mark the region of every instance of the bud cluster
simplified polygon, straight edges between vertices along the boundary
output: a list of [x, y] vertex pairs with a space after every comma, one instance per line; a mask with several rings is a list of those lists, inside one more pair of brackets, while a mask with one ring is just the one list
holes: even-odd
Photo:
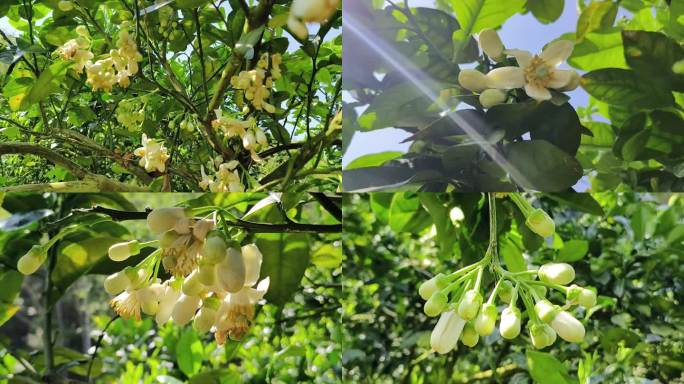
[[[251, 326], [255, 315], [255, 306], [264, 296], [268, 289], [270, 278], [259, 281], [262, 260], [263, 256], [255, 244], [248, 244], [241, 247], [229, 246], [220, 234], [214, 230], [215, 221], [207, 219], [194, 219], [188, 210], [181, 208], [163, 208], [154, 210], [148, 215], [147, 222], [150, 231], [160, 236], [158, 242], [160, 247], [135, 266], [130, 266], [107, 277], [104, 284], [106, 292], [115, 296], [111, 303], [114, 310], [123, 318], [140, 320], [142, 314], [153, 316], [159, 325], [171, 320], [182, 326], [191, 322], [197, 332], [213, 332], [218, 343], [223, 344], [229, 338], [235, 340], [241, 339]], [[115, 261], [123, 261], [139, 253], [144, 244], [134, 240], [112, 245], [109, 250], [109, 258]], [[160, 264], [172, 277], [163, 282], [156, 278], [157, 270]]]
[[125, 99], [119, 102], [116, 111], [116, 115], [117, 121], [121, 124], [130, 132], [137, 131], [143, 123], [145, 116], [145, 104], [138, 98], [131, 98], [129, 99]]
[[[575, 305], [588, 309], [596, 305], [596, 291], [573, 284], [568, 286], [575, 279], [575, 271], [571, 265], [564, 263], [547, 263], [538, 268], [520, 272], [509, 272], [498, 263], [494, 240], [483, 259], [450, 274], [440, 273], [420, 285], [418, 292], [424, 301], [424, 313], [430, 317], [440, 317], [431, 335], [431, 347], [433, 351], [443, 354], [455, 349], [459, 340], [470, 348], [477, 344], [480, 336], [487, 336], [493, 333], [499, 320], [498, 332], [502, 338], [509, 340], [517, 338], [520, 334], [524, 316], [528, 318], [527, 325], [530, 342], [539, 349], [552, 345], [558, 337], [568, 342], [578, 343], [583, 340], [585, 333], [584, 325], [569, 312]], [[530, 208], [527, 224], [534, 231], [542, 236], [551, 236], [554, 231], [553, 222], [543, 211]], [[483, 301], [482, 276], [486, 270], [492, 271], [496, 281], [488, 295], [487, 301]], [[548, 288], [565, 294], [566, 301], [563, 306], [553, 305], [547, 295]], [[521, 204], [524, 199], [516, 194], [510, 194], [521, 201], [515, 201]], [[522, 312], [518, 305], [518, 301], [522, 301]], [[497, 308], [497, 299], [502, 305]], [[493, 229], [492, 236], [497, 233]]]
[[262, 161], [257, 152], [268, 146], [268, 140], [263, 130], [258, 126], [255, 118], [251, 117], [246, 121], [231, 117], [225, 113], [220, 109], [216, 109], [215, 112], [217, 118], [212, 121], [212, 126], [224, 133], [227, 138], [237, 137], [241, 138], [243, 147], [250, 152], [252, 159], [257, 162]]

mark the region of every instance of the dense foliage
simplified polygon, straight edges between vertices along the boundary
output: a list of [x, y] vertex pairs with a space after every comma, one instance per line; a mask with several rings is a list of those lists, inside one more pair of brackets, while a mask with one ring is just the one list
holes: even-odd
[[[579, 1], [576, 29], [560, 36], [547, 36], [535, 52], [528, 53], [507, 45], [507, 36], [497, 37], [495, 30], [516, 14], [530, 12], [541, 24], [553, 23], [563, 14], [564, 0], [476, 0], [435, 1], [435, 8], [408, 6], [409, 2], [353, 2], [345, 11], [345, 44], [357, 50], [345, 66], [345, 111], [344, 144], [348, 147], [355, 132], [367, 132], [391, 127], [408, 131], [409, 152], [396, 151], [370, 154], [351, 161], [345, 172], [345, 190], [383, 190], [409, 187], [432, 191], [502, 191], [520, 188], [551, 192], [563, 191], [575, 186], [584, 175], [589, 178], [581, 186], [596, 191], [612, 190], [677, 191], [683, 186], [681, 169], [684, 117], [684, 48], [684, 0]], [[590, 95], [588, 106], [574, 108], [564, 93], [580, 86]], [[555, 68], [566, 60], [571, 70]]]
[[[199, 195], [167, 194], [53, 194], [49, 195], [9, 194], [5, 196], [0, 224], [0, 283], [3, 288], [0, 298], [0, 382], [62, 382], [67, 379], [71, 382], [176, 383], [300, 382], [304, 381], [335, 382], [341, 373], [341, 343], [339, 281], [342, 257], [340, 244], [340, 197], [335, 195], [234, 193]], [[171, 206], [190, 208], [199, 218], [215, 211], [219, 225], [216, 230], [230, 244], [257, 244], [262, 253], [261, 278], [271, 280], [264, 302], [260, 302], [243, 335], [234, 334], [222, 340], [197, 324], [179, 325], [173, 321], [156, 324], [153, 316], [141, 316], [140, 320], [108, 305], [111, 299], [104, 277], [155, 256], [154, 235], [145, 223], [150, 209]], [[49, 248], [46, 262], [35, 273], [25, 276], [17, 270], [18, 260], [37, 244]], [[140, 254], [118, 262], [107, 256], [110, 245], [136, 238], [143, 244]], [[158, 269], [160, 278], [170, 278], [165, 265]]]
[[324, 0], [326, 8], [312, 10], [306, 6], [319, 2], [293, 1], [197, 0], [170, 1], [132, 0], [105, 1], [93, 0], [13, 0], [0, 2], [0, 90], [0, 185], [7, 191], [197, 191], [284, 190], [293, 186], [302, 190], [334, 190], [339, 183], [341, 111], [339, 101], [341, 86], [341, 13], [335, 0]]
[[[549, 194], [529, 195], [535, 206], [545, 209], [556, 223], [556, 235], [545, 240], [530, 231], [520, 211], [509, 197], [497, 196], [497, 233], [501, 263], [509, 270], [523, 270], [551, 262], [571, 263], [576, 271], [575, 284], [595, 288], [598, 295], [597, 305], [588, 310], [574, 311], [587, 330], [584, 340], [578, 343], [559, 341], [543, 349], [535, 348], [524, 330], [513, 340], [503, 340], [498, 331], [480, 339], [476, 346], [469, 348], [459, 342], [457, 349], [444, 355], [431, 352], [430, 335], [437, 322], [423, 313], [423, 300], [417, 291], [422, 283], [438, 274], [457, 270], [485, 258], [490, 236], [487, 197], [482, 194], [437, 194], [404, 192], [392, 194], [351, 195], [345, 199], [343, 244], [345, 280], [345, 373], [348, 380], [362, 382], [413, 382], [592, 383], [681, 382], [684, 335], [684, 322], [681, 311], [684, 247], [684, 203], [679, 195], [592, 194]], [[555, 302], [564, 302], [565, 296], [549, 290], [546, 297]], [[482, 282], [486, 292], [494, 283], [491, 273], [486, 273]], [[506, 304], [497, 300], [499, 311]]]

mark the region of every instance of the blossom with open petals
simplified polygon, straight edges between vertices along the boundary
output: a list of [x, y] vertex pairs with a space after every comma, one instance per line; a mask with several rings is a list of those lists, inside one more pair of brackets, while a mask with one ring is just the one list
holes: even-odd
[[157, 140], [148, 138], [146, 134], [142, 134], [142, 146], [134, 151], [135, 156], [141, 157], [139, 164], [143, 168], [148, 172], [156, 171], [163, 172], [166, 170], [166, 162], [170, 156], [163, 143]]
[[559, 40], [549, 44], [540, 55], [534, 55], [524, 50], [506, 50], [506, 54], [513, 56], [517, 59], [519, 67], [503, 67], [492, 70], [487, 75], [489, 88], [506, 89], [524, 88], [529, 97], [539, 101], [544, 101], [553, 98], [549, 89], [566, 90], [573, 90], [572, 86], [577, 84], [576, 71], [557, 69], [557, 67], [571, 55], [574, 47], [573, 42], [566, 40]]

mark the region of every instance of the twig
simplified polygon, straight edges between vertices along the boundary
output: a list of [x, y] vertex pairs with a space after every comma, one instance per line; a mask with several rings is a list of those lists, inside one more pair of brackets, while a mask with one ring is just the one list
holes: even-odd
[[86, 379], [89, 383], [91, 381], [90, 378], [93, 365], [95, 359], [99, 348], [103, 340], [105, 335], [108, 328], [115, 320], [120, 317], [117, 315], [111, 318], [104, 328], [96, 343], [95, 348], [91, 356], [90, 361], [88, 367]]

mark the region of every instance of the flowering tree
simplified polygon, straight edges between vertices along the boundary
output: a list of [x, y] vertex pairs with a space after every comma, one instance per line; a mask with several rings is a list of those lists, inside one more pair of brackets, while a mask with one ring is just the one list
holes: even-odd
[[684, 272], [677, 266], [684, 252], [681, 219], [684, 205], [678, 195], [658, 194], [489, 194], [442, 194], [405, 192], [392, 194], [379, 193], [353, 196], [345, 206], [343, 241], [345, 249], [345, 312], [346, 379], [350, 381], [405, 382], [523, 382], [548, 383], [639, 382], [646, 381], [679, 382], [681, 370], [681, 344], [684, 337], [677, 292]]
[[[232, 193], [183, 196], [142, 194], [60, 194], [44, 195], [9, 194], [5, 196], [0, 224], [0, 281], [4, 290], [0, 299], [0, 353], [7, 356], [0, 365], [0, 374], [42, 382], [56, 382], [66, 377], [81, 380], [102, 377], [101, 383], [132, 375], [121, 383], [150, 382], [160, 375], [178, 379], [206, 380], [227, 375], [247, 378], [259, 374], [228, 365], [235, 359], [272, 354], [273, 349], [302, 349], [291, 354], [317, 367], [316, 377], [329, 378], [339, 374], [339, 345], [318, 326], [310, 332], [328, 347], [324, 363], [316, 361], [319, 346], [310, 343], [284, 324], [296, 325], [297, 318], [309, 319], [311, 312], [320, 314], [320, 321], [340, 307], [334, 297], [320, 296], [312, 298], [301, 291], [302, 285], [313, 291], [318, 286], [326, 286], [343, 259], [339, 242], [341, 227], [340, 196], [320, 193], [271, 195], [255, 193]], [[130, 328], [130, 336], [146, 337], [154, 323], [154, 337], [164, 340], [160, 348], [163, 367], [132, 357], [110, 362], [117, 349], [130, 350], [132, 345], [118, 346], [128, 340], [122, 329]], [[97, 305], [98, 296], [110, 302], [111, 309], [99, 307], [95, 312], [81, 307], [84, 317], [64, 321], [60, 311], [65, 300], [82, 283], [91, 287], [83, 306]], [[95, 323], [102, 333], [84, 336], [89, 341], [76, 348], [70, 348], [69, 338], [84, 338], [69, 330]], [[290, 362], [269, 363], [270, 378], [291, 379]], [[20, 348], [38, 328], [43, 337], [42, 346], [35, 354]], [[275, 343], [264, 328], [279, 329], [281, 344]], [[22, 328], [23, 323], [31, 324], [27, 329], [12, 335], [12, 329]], [[30, 291], [40, 292], [40, 300], [33, 301]], [[156, 210], [139, 208], [155, 204]], [[177, 206], [164, 206], [173, 200]], [[246, 351], [256, 347], [260, 352]], [[115, 333], [107, 333], [111, 325]], [[262, 343], [274, 345], [261, 348]]]
[[[684, 74], [683, 23], [684, 1], [578, 1], [577, 29], [559, 36], [550, 36], [533, 52], [520, 51], [496, 31], [512, 16], [527, 12], [543, 24], [553, 23], [562, 15], [566, 3], [562, 0], [467, 0], [459, 1], [435, 1], [435, 8], [410, 7], [399, 2], [350, 2], [345, 42], [363, 52], [349, 57], [349, 71], [344, 86], [348, 93], [344, 134], [346, 147], [354, 134], [392, 127], [408, 132], [409, 151], [375, 153], [351, 160], [345, 172], [345, 190], [376, 190], [409, 186], [440, 192], [448, 188], [465, 191], [503, 191], [518, 188], [546, 191], [563, 191], [573, 187], [586, 175], [579, 188], [661, 191], [682, 189], [681, 152], [684, 101], [681, 96]], [[590, 96], [587, 106], [570, 103], [568, 92], [581, 88]]]
[[266, 189], [284, 189], [293, 185], [310, 190], [334, 190], [339, 182], [341, 59], [340, 13], [337, 0], [260, 1], [254, 4], [243, 0], [227, 1], [192, 0], [158, 1], [125, 0], [108, 2], [89, 0], [59, 1], [11, 0], [0, 4], [0, 20], [5, 20], [0, 37], [0, 154], [2, 158], [0, 185], [11, 191], [49, 191], [206, 190], [215, 192]]

